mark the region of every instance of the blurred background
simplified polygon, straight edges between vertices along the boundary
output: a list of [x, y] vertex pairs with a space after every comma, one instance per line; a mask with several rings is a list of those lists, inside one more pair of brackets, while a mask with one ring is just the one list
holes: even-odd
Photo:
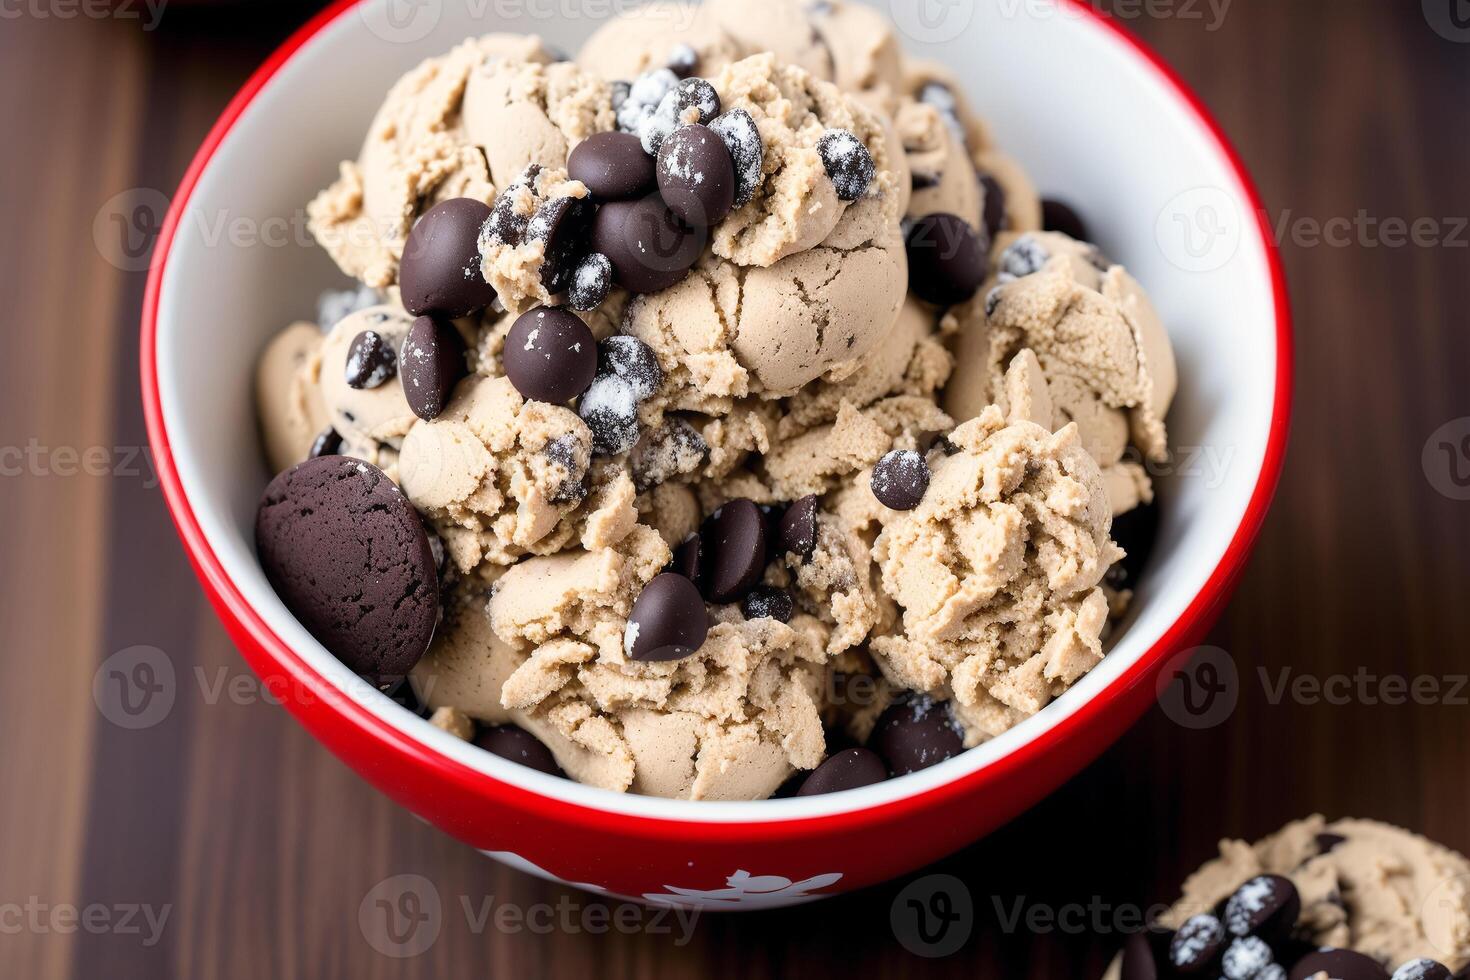
[[[1239, 665], [1239, 701], [1229, 723], [1196, 731], [1157, 708], [1096, 764], [1019, 822], [937, 866], [884, 887], [802, 908], [726, 917], [595, 934], [586, 910], [609, 905], [488, 862], [379, 797], [258, 693], [197, 588], [169, 522], [146, 449], [137, 384], [137, 328], [148, 252], [166, 203], [208, 127], [251, 70], [319, 5], [305, 1], [0, 0], [0, 294], [8, 304], [0, 376], [0, 658], [0, 976], [22, 978], [415, 977], [591, 974], [609, 978], [728, 973], [749, 977], [792, 974], [1095, 977], [1146, 908], [1169, 900], [1222, 836], [1258, 837], [1312, 811], [1388, 819], [1470, 852], [1470, 708], [1466, 545], [1470, 545], [1470, 180], [1470, 5], [1461, 0], [1193, 0], [1099, 3], [1099, 8], [1154, 45], [1213, 109], [1255, 176], [1284, 254], [1295, 309], [1299, 363], [1293, 442], [1278, 500], [1237, 595], [1210, 639]], [[133, 731], [102, 716], [91, 689], [106, 658], [140, 645], [167, 651], [183, 692], [161, 723]], [[386, 955], [359, 927], [359, 908], [387, 878], [420, 874], [456, 912], [426, 950], [404, 959]], [[905, 889], [950, 895], [965, 933], [956, 950], [937, 957], [901, 921]], [[498, 927], [481, 913], [500, 905], [571, 910], [549, 933]], [[1385, 678], [1432, 679], [1437, 694], [1414, 704], [1383, 696]], [[1283, 696], [1282, 679], [1343, 679], [1341, 696]]]

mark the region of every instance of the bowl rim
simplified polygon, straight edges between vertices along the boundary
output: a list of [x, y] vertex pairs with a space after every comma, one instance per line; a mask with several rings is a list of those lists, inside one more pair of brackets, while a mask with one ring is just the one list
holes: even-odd
[[[714, 842], [733, 840], [744, 826], [759, 825], [763, 832], [855, 829], [962, 797], [979, 785], [1036, 763], [1074, 732], [1086, 728], [1127, 689], [1149, 677], [1184, 642], [1207, 629], [1233, 588], [1259, 534], [1281, 476], [1289, 434], [1293, 394], [1294, 354], [1290, 305], [1281, 257], [1257, 189], [1240, 156], [1200, 98], [1157, 53], [1086, 0], [1054, 0], [1102, 26], [1132, 52], [1201, 127], [1251, 207], [1271, 286], [1276, 339], [1273, 404], [1261, 466], [1241, 520], [1215, 568], [1176, 620], [1131, 665], [1093, 696], [999, 757], [938, 784], [890, 800], [842, 807], [840, 793], [817, 813], [792, 813], [785, 801], [713, 803], [661, 800], [651, 802], [680, 806], [672, 815], [651, 814], [614, 804], [628, 795], [603, 792], [586, 802], [538, 790], [543, 781], [532, 778], [523, 786], [471, 767], [385, 720], [357, 699], [327, 698], [337, 717], [377, 744], [373, 751], [394, 750], [472, 793], [492, 789], [502, 801], [553, 819], [603, 826], [610, 820], [626, 821], [624, 828], [675, 830]], [[140, 374], [146, 427], [165, 501], [197, 576], [219, 613], [248, 635], [261, 652], [306, 690], [331, 690], [336, 686], [283, 641], [243, 595], [208, 542], [186, 494], [171, 452], [161, 399], [157, 357], [158, 319], [168, 258], [195, 189], [220, 146], [259, 93], [316, 35], [368, 0], [336, 0], [286, 39], [246, 81], [205, 136], [173, 197], [151, 259], [141, 316]]]

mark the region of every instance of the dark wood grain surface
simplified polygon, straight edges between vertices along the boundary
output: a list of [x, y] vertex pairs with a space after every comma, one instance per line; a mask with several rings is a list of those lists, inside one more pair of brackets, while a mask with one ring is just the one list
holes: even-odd
[[[956, 954], [921, 961], [895, 940], [889, 910], [906, 881], [794, 910], [701, 919], [691, 935], [479, 930], [463, 907], [604, 904], [494, 865], [395, 807], [355, 777], [271, 704], [248, 698], [181, 697], [163, 724], [131, 732], [103, 718], [92, 698], [92, 679], [107, 657], [138, 644], [162, 649], [200, 691], [246, 673], [194, 584], [146, 462], [137, 384], [136, 327], [144, 276], [115, 267], [94, 244], [94, 219], [116, 193], [142, 187], [171, 193], [204, 132], [247, 73], [309, 10], [302, 5], [176, 3], [150, 31], [144, 18], [58, 16], [78, 6], [49, 0], [0, 10], [0, 292], [5, 330], [0, 362], [0, 666], [0, 978], [135, 978], [766, 975], [1060, 977], [1095, 977], [1117, 943], [1114, 912], [1168, 898], [1222, 835], [1257, 836], [1310, 811], [1386, 818], [1470, 851], [1470, 710], [1456, 681], [1468, 666], [1470, 503], [1457, 500], [1449, 456], [1427, 474], [1420, 453], [1439, 427], [1469, 415], [1470, 203], [1470, 45], [1439, 34], [1414, 0], [1234, 0], [1219, 27], [1178, 15], [1129, 19], [1203, 95], [1250, 164], [1283, 239], [1301, 356], [1292, 450], [1276, 505], [1237, 595], [1211, 639], [1243, 665], [1241, 703], [1229, 725], [1187, 732], [1156, 710], [1096, 764], [1021, 821], [924, 873], [958, 876], [974, 902], [973, 934]], [[437, 942], [421, 956], [397, 960], [377, 953], [358, 928], [358, 904], [379, 880], [405, 872], [428, 877], [451, 909]], [[1256, 672], [1333, 675], [1440, 679], [1438, 703], [1397, 705], [1352, 692], [1343, 704], [1275, 698]], [[1103, 929], [1013, 925], [1016, 908], [1101, 913]], [[1432, 220], [1438, 244], [1402, 244], [1379, 222]], [[1355, 223], [1345, 241], [1313, 244], [1312, 228], [1335, 218]]]

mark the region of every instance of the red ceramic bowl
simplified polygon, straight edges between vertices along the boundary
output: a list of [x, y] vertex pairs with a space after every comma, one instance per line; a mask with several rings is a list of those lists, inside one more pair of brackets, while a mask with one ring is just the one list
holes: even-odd
[[393, 799], [469, 845], [527, 870], [608, 893], [725, 908], [780, 905], [875, 883], [931, 862], [1016, 817], [1100, 754], [1153, 702], [1160, 668], [1203, 636], [1226, 600], [1262, 522], [1282, 465], [1292, 373], [1288, 310], [1279, 262], [1251, 184], [1233, 151], [1195, 98], [1155, 56], [1082, 3], [984, 4], [937, 34], [924, 24], [909, 29], [914, 53], [946, 61], [959, 74], [1002, 143], [1050, 190], [1081, 204], [1102, 245], [1148, 285], [1175, 339], [1182, 385], [1170, 421], [1177, 463], [1159, 474], [1164, 516], [1159, 542], [1129, 622], [1100, 667], [1054, 704], [1003, 736], [929, 770], [868, 788], [824, 797], [742, 803], [687, 802], [614, 794], [529, 771], [450, 737], [360, 684], [300, 627], [268, 587], [254, 558], [251, 531], [255, 504], [268, 476], [259, 462], [251, 396], [251, 363], [271, 332], [311, 312], [316, 291], [342, 282], [301, 231], [303, 204], [357, 148], [380, 97], [401, 71], [473, 33], [532, 30], [571, 50], [597, 23], [524, 18], [490, 22], [430, 1], [430, 22], [388, 22], [382, 0], [338, 3], [303, 28], [252, 77], [208, 135], [175, 197], [153, 261], [142, 320], [142, 382], [149, 432], [169, 507], [205, 590], [247, 661], [315, 737]]

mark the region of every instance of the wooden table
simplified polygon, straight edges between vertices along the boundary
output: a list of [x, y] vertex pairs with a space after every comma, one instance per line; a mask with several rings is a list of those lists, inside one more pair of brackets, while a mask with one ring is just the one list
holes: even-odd
[[[1464, 695], [1425, 705], [1295, 703], [1274, 698], [1253, 671], [1443, 678], [1466, 673], [1468, 504], [1440, 494], [1421, 468], [1421, 450], [1440, 425], [1469, 414], [1470, 266], [1463, 216], [1470, 215], [1470, 46], [1436, 35], [1414, 2], [1235, 0], [1218, 31], [1182, 16], [1131, 20], [1204, 95], [1254, 170], [1273, 220], [1281, 223], [1301, 349], [1294, 441], [1280, 495], [1238, 594], [1212, 638], [1246, 667], [1242, 701], [1231, 724], [1191, 733], [1155, 711], [1099, 762], [1020, 822], [928, 871], [960, 877], [974, 900], [973, 935], [955, 955], [920, 961], [895, 940], [888, 913], [904, 881], [806, 908], [700, 920], [692, 936], [477, 931], [460, 902], [602, 904], [490, 863], [381, 798], [269, 703], [207, 694], [246, 672], [196, 588], [145, 461], [137, 384], [136, 328], [144, 276], [115, 269], [93, 245], [93, 218], [113, 194], [141, 186], [171, 193], [198, 141], [242, 78], [307, 11], [292, 4], [208, 6], [178, 2], [153, 32], [128, 19], [0, 18], [1, 295], [10, 310], [0, 364], [0, 506], [0, 620], [8, 632], [0, 697], [0, 976], [20, 978], [407, 977], [565, 975], [903, 975], [920, 968], [958, 977], [1094, 977], [1120, 939], [1074, 927], [1039, 931], [1012, 924], [1016, 908], [1112, 912], [1168, 898], [1223, 834], [1257, 836], [1312, 810], [1389, 819], [1470, 851], [1470, 719]], [[164, 724], [128, 732], [100, 717], [90, 687], [102, 660], [134, 644], [162, 648], [190, 682]], [[398, 961], [377, 953], [358, 930], [358, 906], [374, 883], [401, 872], [427, 876], [451, 910], [438, 941], [423, 955]], [[1342, 245], [1311, 243], [1312, 221], [1433, 218], [1446, 241], [1436, 247], [1400, 246], [1364, 230]], [[131, 908], [169, 911], [157, 937]], [[69, 929], [68, 909], [92, 916]]]

